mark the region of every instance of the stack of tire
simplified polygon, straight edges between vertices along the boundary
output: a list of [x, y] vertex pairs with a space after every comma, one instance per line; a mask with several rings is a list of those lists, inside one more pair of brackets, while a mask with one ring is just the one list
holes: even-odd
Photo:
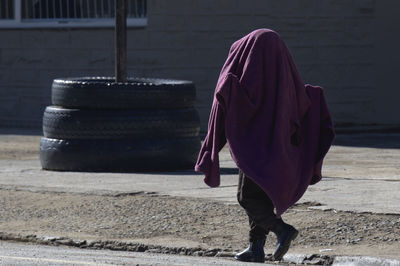
[[198, 114], [194, 107], [196, 92], [194, 84], [189, 81], [137, 78], [130, 78], [124, 83], [116, 83], [113, 78], [100, 77], [57, 79], [52, 82], [52, 105], [45, 108], [43, 119], [43, 131], [44, 135], [40, 143], [40, 157], [42, 168], [47, 170], [103, 172], [161, 171], [191, 169], [195, 163], [200, 146], [200, 123]]

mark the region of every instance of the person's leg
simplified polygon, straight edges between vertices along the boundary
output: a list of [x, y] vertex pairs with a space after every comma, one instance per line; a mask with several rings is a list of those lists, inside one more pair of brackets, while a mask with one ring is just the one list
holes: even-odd
[[249, 234], [249, 247], [243, 251], [235, 255], [236, 259], [241, 261], [260, 262], [264, 262], [265, 258], [264, 248], [266, 237], [270, 229], [274, 227], [277, 219], [274, 213], [274, 207], [271, 201], [264, 191], [241, 171], [239, 169], [239, 180], [237, 197], [239, 203], [245, 210], [249, 218], [249, 223], [250, 227]]
[[272, 256], [273, 261], [274, 260], [281, 260], [288, 250], [290, 246], [292, 240], [296, 238], [298, 234], [298, 230], [291, 225], [287, 224], [280, 218], [276, 223], [272, 229], [271, 227], [271, 231], [277, 236], [277, 243], [276, 248]]
[[276, 217], [274, 211], [274, 206], [272, 202], [265, 192], [255, 183], [241, 171], [239, 169], [239, 177], [238, 192], [237, 196], [239, 204], [244, 208], [249, 218], [250, 228], [249, 237], [250, 241], [256, 239], [265, 237], [269, 232], [275, 225], [278, 219]]
[[258, 239], [262, 239], [267, 237], [266, 236], [268, 233], [269, 232], [262, 227], [256, 224], [253, 219], [249, 216], [249, 224], [250, 228], [249, 233], [249, 241], [252, 242]]
[[[286, 223], [280, 218], [276, 218], [274, 211], [274, 205], [266, 193], [255, 183], [242, 172], [239, 169], [239, 177], [238, 192], [237, 196], [239, 204], [244, 208], [249, 218], [250, 229], [249, 234], [250, 246], [242, 252], [237, 254], [234, 258], [241, 260], [240, 255], [245, 259], [242, 260], [251, 261], [255, 260], [246, 260], [250, 257], [252, 259], [257, 252], [252, 252], [251, 249], [258, 250], [259, 256], [264, 256], [263, 247], [265, 243], [266, 235], [271, 231], [276, 234], [278, 240], [277, 245], [272, 258], [275, 260], [281, 260], [284, 255], [288, 250], [292, 241], [297, 237], [298, 231], [292, 226]], [[262, 246], [262, 251], [260, 250], [260, 246]]]

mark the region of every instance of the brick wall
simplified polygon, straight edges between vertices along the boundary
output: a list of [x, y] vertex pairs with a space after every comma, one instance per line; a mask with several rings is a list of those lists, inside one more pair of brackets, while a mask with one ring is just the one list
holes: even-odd
[[111, 75], [113, 67], [113, 35], [112, 30], [6, 30], [0, 29], [0, 126], [31, 127], [40, 128], [44, 107], [50, 104], [51, 90], [51, 83], [54, 78], [61, 77], [88, 75]]
[[[197, 107], [201, 115], [202, 129], [206, 129], [211, 101], [217, 78], [230, 46], [234, 41], [256, 28], [271, 28], [277, 30], [292, 52], [304, 82], [324, 86], [336, 124], [400, 124], [400, 117], [394, 116], [390, 118], [383, 112], [377, 112], [381, 105], [375, 100], [379, 90], [375, 72], [377, 71], [375, 36], [374, 32], [377, 18], [376, 13], [376, 0], [300, 0], [296, 1], [254, 0], [247, 1], [239, 0], [148, 0], [148, 26], [141, 29], [129, 29], [128, 46], [128, 69], [130, 76], [142, 76], [193, 80], [196, 84], [198, 97]], [[50, 103], [50, 86], [53, 78], [65, 76], [113, 75], [113, 29], [65, 29], [63, 30], [0, 30], [0, 125], [34, 126], [40, 127], [43, 108]]]

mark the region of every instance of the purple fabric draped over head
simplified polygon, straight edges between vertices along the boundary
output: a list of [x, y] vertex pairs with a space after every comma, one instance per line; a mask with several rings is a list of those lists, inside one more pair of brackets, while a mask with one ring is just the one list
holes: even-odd
[[201, 148], [195, 170], [205, 174], [205, 183], [212, 187], [220, 186], [220, 177], [218, 153], [228, 141], [232, 157], [239, 168], [265, 191], [275, 205], [277, 217], [279, 216], [302, 197], [309, 184], [317, 183], [321, 178], [322, 161], [332, 143], [334, 136], [332, 120], [324, 98], [322, 88], [304, 84], [297, 70], [289, 50], [276, 32], [266, 29], [261, 29], [252, 32], [232, 45], [227, 59], [221, 71], [215, 91], [208, 127], [208, 133]]

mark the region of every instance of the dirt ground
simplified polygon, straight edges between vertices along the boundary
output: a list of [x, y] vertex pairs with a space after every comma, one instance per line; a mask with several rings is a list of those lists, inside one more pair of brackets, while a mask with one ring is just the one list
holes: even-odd
[[[209, 248], [220, 248], [226, 251], [236, 251], [246, 247], [248, 228], [246, 215], [239, 205], [218, 203], [210, 201], [142, 194], [117, 197], [58, 193], [42, 193], [2, 190], [0, 194], [0, 232], [11, 232], [23, 235], [60, 236], [78, 239], [138, 241], [161, 245], [186, 246]], [[297, 228], [300, 232], [292, 247], [291, 252], [336, 255], [358, 255], [381, 256], [388, 258], [398, 255], [400, 248], [400, 215], [384, 215], [365, 213], [361, 214], [333, 211], [309, 210], [313, 203], [293, 206], [282, 218]], [[267, 252], [272, 252], [276, 238], [270, 233], [266, 246]]]
[[[0, 195], [0, 233], [18, 233], [22, 235], [60, 236], [78, 239], [135, 241], [170, 246], [180, 246], [212, 248], [220, 248], [227, 251], [239, 251], [247, 246], [248, 223], [246, 215], [238, 204], [227, 204], [191, 198], [178, 198], [146, 194], [119, 196], [104, 196], [47, 192], [43, 193], [2, 189]], [[294, 206], [283, 215], [283, 219], [297, 228], [300, 232], [298, 238], [294, 241], [290, 252], [308, 254], [345, 255], [364, 255], [391, 258], [400, 258], [400, 215], [390, 215], [366, 213], [354, 213], [331, 210], [315, 210], [308, 208], [319, 204], [313, 202]], [[16, 143], [12, 137], [2, 136], [0, 143], [0, 159], [19, 160], [38, 159], [39, 142], [40, 136], [24, 136]], [[277, 239], [271, 234], [267, 237], [266, 252], [272, 252]]]

